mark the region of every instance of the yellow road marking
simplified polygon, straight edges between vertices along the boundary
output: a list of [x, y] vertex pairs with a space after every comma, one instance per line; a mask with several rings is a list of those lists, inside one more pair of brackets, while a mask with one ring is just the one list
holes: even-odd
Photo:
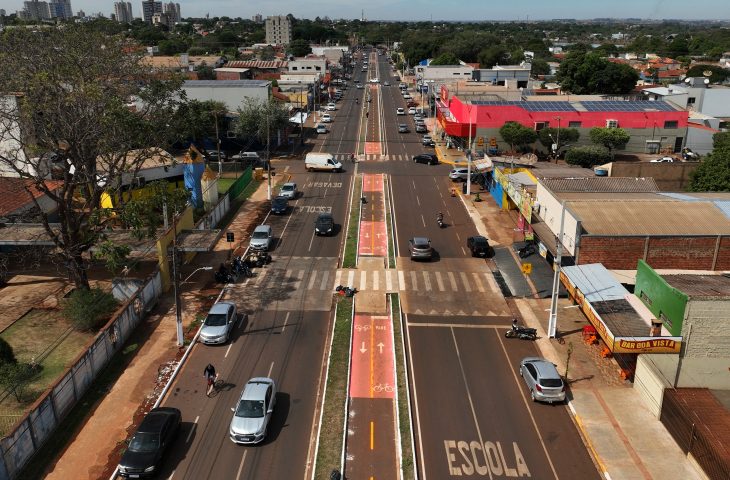
[[370, 398], [373, 398], [374, 368], [374, 319], [371, 315], [370, 336], [370, 394]]
[[370, 424], [370, 450], [374, 450], [374, 421], [371, 421]]

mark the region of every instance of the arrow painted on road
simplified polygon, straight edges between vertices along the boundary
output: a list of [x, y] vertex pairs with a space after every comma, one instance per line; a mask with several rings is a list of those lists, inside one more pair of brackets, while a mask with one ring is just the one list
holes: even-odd
[[383, 353], [383, 349], [384, 345], [382, 342], [378, 343], [377, 345], [379, 348], [379, 353], [381, 354]]
[[364, 354], [367, 350], [365, 347], [365, 343], [363, 340], [361, 347], [360, 352]]

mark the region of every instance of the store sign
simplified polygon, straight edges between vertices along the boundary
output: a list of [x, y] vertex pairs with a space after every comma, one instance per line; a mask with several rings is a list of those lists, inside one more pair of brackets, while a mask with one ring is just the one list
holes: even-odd
[[681, 345], [681, 337], [617, 337], [614, 344], [613, 349], [613, 353], [680, 353]]

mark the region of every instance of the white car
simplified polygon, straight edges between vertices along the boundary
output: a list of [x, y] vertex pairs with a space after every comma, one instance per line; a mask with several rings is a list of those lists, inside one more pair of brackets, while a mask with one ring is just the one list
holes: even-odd
[[336, 104], [332, 102], [331, 102], [326, 105], [326, 110], [329, 111], [335, 111], [336, 109]]
[[326, 113], [322, 115], [321, 121], [325, 123], [329, 123], [332, 122], [332, 118], [330, 114]]
[[324, 134], [328, 133], [328, 131], [326, 125], [322, 124], [318, 124], [316, 127], [316, 133], [319, 134]]
[[275, 407], [277, 390], [274, 380], [264, 377], [256, 377], [250, 379], [246, 384], [235, 407], [231, 409], [234, 413], [229, 429], [229, 435], [232, 441], [238, 444], [254, 444], [262, 442], [266, 436], [268, 426]]
[[674, 158], [666, 156], [660, 158], [651, 160], [650, 162], [653, 163], [672, 163], [674, 162]]
[[390, 83], [387, 81], [386, 81], [382, 84], [385, 86], [390, 86]]
[[356, 86], [357, 89], [363, 89], [364, 87], [361, 83], [357, 83]]
[[415, 107], [410, 107], [408, 111], [409, 116], [410, 115], [414, 115], [416, 114], [416, 110]]
[[370, 78], [370, 83], [379, 83], [379, 79], [376, 77], [371, 79]]
[[412, 99], [412, 97], [408, 92], [404, 92], [403, 97], [404, 99], [409, 100], [407, 99]]
[[405, 115], [405, 111], [404, 108], [397, 108], [396, 113], [398, 115]]

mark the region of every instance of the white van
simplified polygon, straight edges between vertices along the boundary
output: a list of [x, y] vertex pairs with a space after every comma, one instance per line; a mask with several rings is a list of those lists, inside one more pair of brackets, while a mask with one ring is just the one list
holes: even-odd
[[307, 153], [305, 160], [305, 167], [308, 171], [319, 170], [326, 170], [338, 172], [342, 171], [342, 164], [334, 159], [334, 155], [327, 153]]

